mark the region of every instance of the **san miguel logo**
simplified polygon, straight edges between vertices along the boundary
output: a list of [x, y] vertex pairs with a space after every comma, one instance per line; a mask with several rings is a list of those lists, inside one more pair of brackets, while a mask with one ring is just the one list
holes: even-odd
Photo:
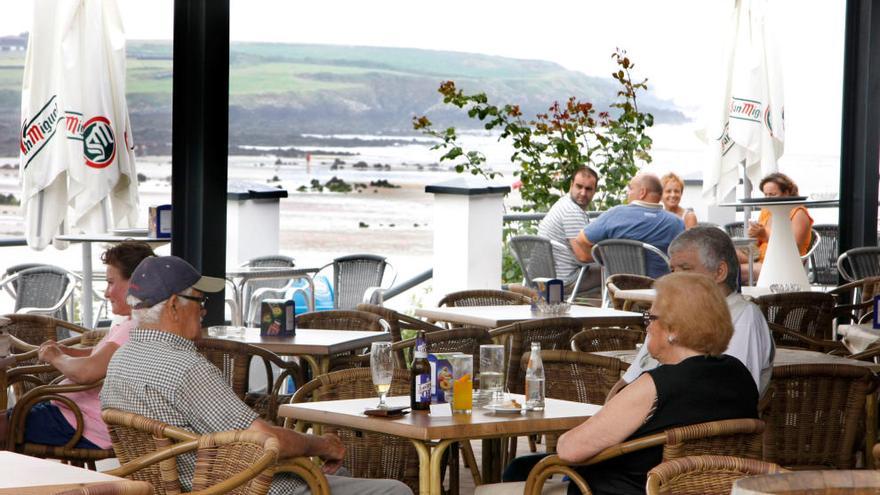
[[112, 128], [108, 119], [102, 116], [98, 116], [91, 119], [84, 124], [82, 133], [83, 139], [83, 151], [86, 165], [95, 168], [104, 168], [111, 164], [115, 158], [116, 148], [116, 142]]
[[760, 123], [763, 110], [761, 101], [749, 100], [735, 97], [731, 97], [731, 101], [729, 107], [729, 118], [743, 120]]
[[23, 121], [20, 142], [20, 151], [27, 158], [24, 165], [25, 169], [55, 135], [58, 128], [62, 126], [66, 139], [71, 140], [82, 141], [83, 162], [88, 166], [99, 170], [110, 165], [115, 158], [116, 150], [116, 139], [109, 119], [102, 116], [96, 116], [86, 121], [82, 113], [73, 111], [64, 111], [62, 116], [57, 103], [57, 95], [53, 95], [50, 99], [36, 114], [30, 121]]
[[23, 155], [27, 157], [24, 167], [26, 168], [29, 164], [55, 135], [59, 118], [59, 111], [56, 99], [57, 95], [53, 95], [49, 100], [36, 114], [30, 121], [23, 122], [21, 131], [20, 142], [20, 150]]

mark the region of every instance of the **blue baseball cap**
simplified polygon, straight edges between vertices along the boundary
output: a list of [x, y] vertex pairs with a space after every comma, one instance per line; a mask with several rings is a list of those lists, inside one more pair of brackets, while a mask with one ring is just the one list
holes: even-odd
[[225, 280], [220, 278], [203, 276], [188, 262], [176, 256], [152, 256], [144, 259], [134, 271], [130, 279], [128, 293], [142, 301], [133, 308], [140, 309], [151, 307], [190, 287], [205, 293], [221, 292], [225, 287]]

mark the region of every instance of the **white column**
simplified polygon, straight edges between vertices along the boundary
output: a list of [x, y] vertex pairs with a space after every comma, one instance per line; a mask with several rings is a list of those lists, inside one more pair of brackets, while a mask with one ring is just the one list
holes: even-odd
[[433, 299], [438, 300], [450, 292], [469, 289], [500, 289], [501, 283], [503, 199], [510, 190], [509, 186], [492, 183], [481, 179], [460, 177], [449, 181], [426, 186], [426, 193], [434, 193]]

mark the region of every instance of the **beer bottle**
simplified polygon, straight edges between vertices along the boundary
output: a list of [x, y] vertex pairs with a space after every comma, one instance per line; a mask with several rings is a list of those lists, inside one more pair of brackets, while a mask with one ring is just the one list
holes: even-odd
[[431, 402], [431, 368], [427, 356], [427, 349], [424, 329], [419, 331], [416, 340], [414, 351], [414, 356], [411, 367], [411, 389], [410, 393], [412, 410], [429, 410]]

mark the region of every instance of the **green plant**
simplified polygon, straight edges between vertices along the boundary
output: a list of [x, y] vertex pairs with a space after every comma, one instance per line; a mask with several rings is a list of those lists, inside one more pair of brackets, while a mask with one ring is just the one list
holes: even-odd
[[[567, 190], [571, 176], [582, 166], [589, 166], [600, 174], [601, 184], [590, 205], [591, 209], [604, 210], [624, 202], [627, 183], [638, 171], [641, 162], [650, 163], [651, 140], [646, 130], [653, 125], [653, 115], [639, 111], [637, 102], [638, 92], [647, 90], [647, 79], [633, 83], [632, 72], [634, 65], [623, 50], [618, 49], [611, 55], [619, 69], [611, 74], [620, 86], [608, 110], [597, 111], [593, 104], [571, 97], [564, 103], [554, 102], [545, 113], [538, 114], [533, 120], [524, 120], [519, 104], [493, 105], [485, 93], [466, 94], [451, 81], [444, 81], [438, 90], [443, 96], [443, 102], [465, 110], [470, 118], [478, 119], [486, 130], [500, 130], [500, 139], [510, 139], [514, 149], [511, 161], [518, 166], [514, 173], [520, 180], [523, 205], [513, 211], [547, 211]], [[486, 157], [478, 150], [465, 150], [459, 143], [455, 126], [437, 130], [426, 116], [413, 117], [413, 128], [440, 140], [432, 149], [445, 150], [440, 161], [452, 161], [459, 173], [467, 172], [492, 179], [502, 174], [484, 168]], [[536, 232], [535, 224], [524, 222], [514, 226], [505, 226], [503, 233], [504, 242], [502, 276], [505, 283], [522, 281], [521, 269], [506, 248], [509, 236]]]
[[[539, 114], [532, 120], [524, 120], [519, 105], [512, 104], [496, 105], [490, 103], [485, 93], [466, 94], [451, 81], [444, 81], [438, 90], [443, 96], [443, 103], [466, 110], [468, 116], [484, 122], [483, 127], [488, 130], [500, 130], [500, 139], [510, 139], [515, 150], [510, 159], [519, 166], [513, 174], [521, 180], [522, 211], [546, 211], [566, 191], [570, 178], [577, 169], [585, 165], [594, 168], [602, 178], [602, 184], [591, 205], [594, 209], [605, 209], [623, 202], [627, 183], [638, 171], [640, 162], [650, 163], [651, 139], [646, 132], [653, 124], [653, 115], [639, 111], [637, 103], [638, 91], [647, 90], [646, 80], [633, 82], [631, 71], [635, 66], [621, 49], [611, 55], [619, 69], [611, 75], [620, 85], [615, 99], [608, 110], [597, 111], [592, 103], [580, 101], [572, 96], [564, 103], [554, 102], [545, 113]], [[455, 126], [438, 131], [425, 115], [413, 119], [413, 128], [440, 140], [434, 149], [445, 150], [440, 161], [453, 161], [458, 172], [466, 172], [492, 179], [501, 174], [484, 169], [485, 156], [477, 150], [464, 150], [459, 143]]]

